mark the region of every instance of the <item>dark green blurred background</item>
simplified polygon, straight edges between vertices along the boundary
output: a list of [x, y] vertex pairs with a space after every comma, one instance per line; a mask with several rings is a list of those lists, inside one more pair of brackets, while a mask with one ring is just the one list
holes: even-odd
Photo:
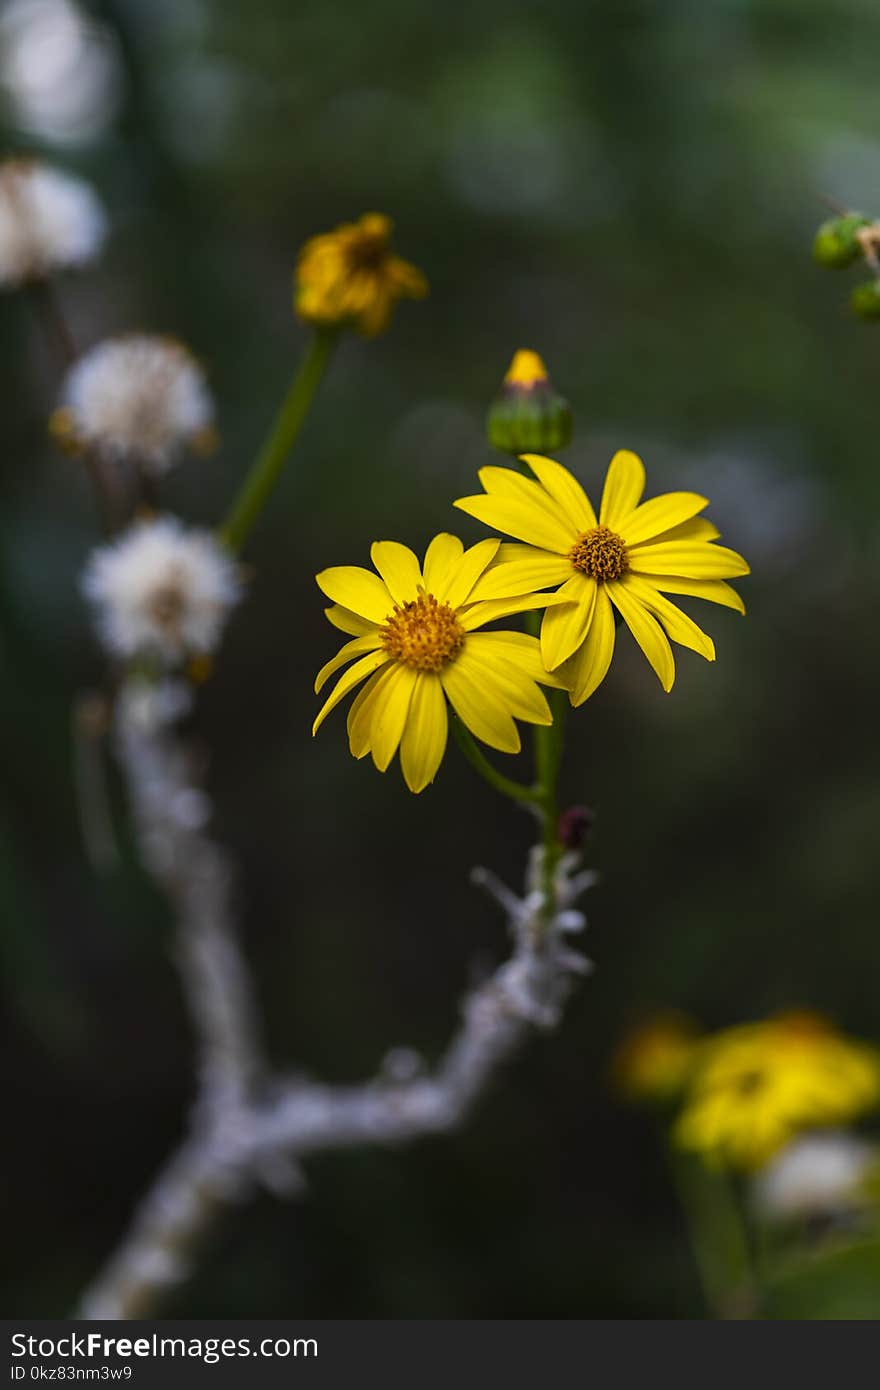
[[[845, 1029], [877, 1039], [878, 648], [878, 332], [846, 316], [850, 277], [815, 270], [808, 251], [824, 193], [880, 212], [880, 12], [866, 0], [668, 0], [437, 5], [428, 1], [94, 0], [90, 54], [49, 84], [50, 117], [22, 104], [6, 65], [6, 146], [45, 152], [93, 180], [112, 213], [112, 236], [102, 264], [60, 286], [79, 341], [135, 327], [179, 334], [205, 359], [219, 403], [222, 453], [185, 466], [168, 482], [166, 504], [194, 521], [217, 521], [264, 431], [306, 336], [290, 312], [290, 268], [305, 237], [372, 208], [396, 218], [398, 249], [428, 273], [431, 299], [401, 308], [386, 338], [344, 342], [272, 511], [252, 544], [253, 582], [201, 702], [196, 731], [210, 748], [218, 833], [240, 862], [241, 919], [277, 1062], [345, 1081], [370, 1075], [390, 1045], [411, 1044], [435, 1057], [454, 1024], [461, 992], [506, 949], [499, 913], [467, 885], [468, 866], [487, 862], [511, 881], [519, 875], [530, 825], [474, 779], [452, 748], [434, 788], [413, 800], [399, 778], [350, 759], [339, 713], [312, 742], [313, 672], [337, 647], [311, 576], [325, 564], [364, 563], [372, 538], [394, 536], [421, 548], [436, 530], [482, 531], [450, 508], [488, 458], [481, 418], [515, 347], [539, 349], [576, 411], [576, 441], [564, 457], [595, 494], [614, 448], [636, 448], [648, 464], [650, 490], [698, 487], [728, 542], [751, 559], [747, 618], [689, 603], [717, 638], [714, 667], [685, 652], [669, 698], [626, 638], [604, 687], [573, 720], [565, 792], [599, 813], [590, 856], [604, 877], [591, 899], [588, 950], [598, 964], [557, 1035], [534, 1043], [463, 1133], [396, 1152], [355, 1152], [310, 1161], [308, 1200], [287, 1206], [265, 1198], [233, 1215], [168, 1310], [173, 1316], [534, 1317], [702, 1317], [682, 1226], [649, 1120], [620, 1106], [605, 1080], [610, 1050], [630, 1022], [654, 1003], [679, 1005], [714, 1027], [794, 1003], [827, 1011]], [[133, 1203], [180, 1132], [191, 1087], [191, 1040], [171, 964], [167, 913], [129, 855], [122, 871], [96, 879], [83, 854], [71, 771], [70, 704], [102, 669], [75, 585], [96, 530], [84, 479], [45, 439], [59, 377], [23, 301], [0, 301], [3, 386], [0, 524], [0, 942], [4, 971], [4, 1244], [7, 1314], [61, 1315], [119, 1237]], [[86, 118], [56, 112], [75, 71], [97, 83]]]

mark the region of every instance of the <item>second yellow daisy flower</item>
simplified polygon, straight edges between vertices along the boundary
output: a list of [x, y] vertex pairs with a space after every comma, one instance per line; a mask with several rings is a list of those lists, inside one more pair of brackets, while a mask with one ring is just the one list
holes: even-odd
[[720, 532], [699, 514], [709, 501], [693, 492], [668, 493], [641, 503], [646, 477], [641, 460], [632, 452], [620, 451], [613, 456], [606, 478], [598, 518], [580, 483], [558, 462], [535, 454], [523, 456], [536, 477], [533, 481], [511, 468], [489, 466], [479, 471], [486, 494], [459, 499], [454, 506], [525, 544], [502, 544], [493, 564], [472, 592], [475, 600], [499, 599], [511, 592], [560, 585], [559, 603], [546, 608], [541, 630], [541, 653], [548, 671], [558, 671], [570, 688], [572, 705], [580, 705], [596, 690], [609, 669], [615, 645], [615, 608], [619, 611], [667, 692], [674, 682], [675, 668], [670, 639], [714, 661], [714, 642], [664, 594], [671, 593], [703, 598], [745, 612], [742, 600], [725, 580], [749, 573], [749, 566], [737, 552], [715, 544]]

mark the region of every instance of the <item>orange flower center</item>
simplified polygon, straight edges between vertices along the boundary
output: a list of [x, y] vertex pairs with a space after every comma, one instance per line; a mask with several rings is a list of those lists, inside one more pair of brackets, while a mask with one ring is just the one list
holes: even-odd
[[574, 567], [589, 576], [599, 581], [616, 580], [629, 568], [627, 545], [622, 538], [605, 525], [598, 525], [581, 535], [569, 553], [569, 557]]
[[418, 670], [437, 673], [453, 660], [464, 642], [465, 633], [449, 603], [439, 602], [433, 595], [422, 593], [415, 599], [395, 608], [379, 631], [383, 647], [393, 659]]

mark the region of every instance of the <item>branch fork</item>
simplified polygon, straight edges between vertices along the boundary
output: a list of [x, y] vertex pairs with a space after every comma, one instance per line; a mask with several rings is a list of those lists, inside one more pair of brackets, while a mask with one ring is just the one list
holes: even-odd
[[211, 807], [192, 759], [178, 741], [173, 728], [189, 698], [184, 687], [167, 682], [153, 685], [132, 679], [122, 686], [116, 708], [115, 747], [129, 790], [136, 835], [144, 865], [170, 901], [175, 921], [175, 956], [198, 1043], [197, 1092], [186, 1135], [137, 1207], [129, 1231], [83, 1298], [75, 1315], [89, 1320], [152, 1316], [164, 1296], [189, 1275], [202, 1244], [225, 1209], [247, 1199], [260, 1183], [278, 1195], [293, 1196], [303, 1188], [301, 1160], [318, 1151], [370, 1144], [394, 1145], [458, 1128], [531, 1031], [557, 1028], [576, 979], [590, 972], [591, 964], [571, 947], [569, 938], [587, 925], [575, 902], [595, 881], [594, 874], [580, 870], [578, 854], [564, 853], [552, 869], [553, 902], [547, 905], [543, 845], [531, 850], [521, 897], [488, 870], [476, 869], [472, 878], [503, 909], [512, 943], [509, 957], [464, 1000], [458, 1029], [433, 1072], [408, 1048], [392, 1048], [375, 1078], [353, 1086], [333, 1086], [273, 1072], [264, 1055], [252, 982], [237, 939], [232, 910], [233, 875], [226, 854], [207, 835]]

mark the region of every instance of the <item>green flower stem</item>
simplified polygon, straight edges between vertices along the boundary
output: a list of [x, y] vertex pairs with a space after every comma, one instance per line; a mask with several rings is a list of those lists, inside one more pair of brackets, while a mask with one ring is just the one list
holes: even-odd
[[558, 785], [564, 742], [564, 733], [567, 695], [565, 691], [554, 690], [548, 693], [554, 724], [535, 727], [535, 753], [537, 781], [541, 789], [541, 804], [543, 831], [542, 883], [544, 896], [544, 915], [548, 920], [556, 910], [555, 880], [556, 870], [562, 851], [558, 833], [559, 812], [558, 797]]
[[483, 754], [472, 735], [460, 719], [453, 711], [450, 720], [453, 734], [465, 757], [479, 774], [497, 791], [515, 801], [527, 804], [540, 811], [542, 804], [542, 789], [537, 786], [529, 786], [516, 782], [497, 771]]
[[556, 910], [555, 874], [562, 850], [558, 835], [558, 804], [557, 785], [562, 753], [565, 709], [565, 691], [553, 691], [551, 697], [554, 715], [554, 725], [537, 727], [535, 731], [536, 783], [530, 786], [515, 781], [498, 772], [484, 755], [473, 737], [456, 714], [451, 713], [451, 725], [454, 737], [466, 758], [478, 773], [497, 791], [520, 804], [526, 804], [538, 815], [542, 826], [543, 858], [542, 862], [543, 922], [550, 921]]
[[[562, 849], [558, 836], [559, 807], [557, 789], [564, 742], [564, 727], [567, 704], [566, 692], [552, 689], [547, 695], [553, 715], [553, 726], [536, 726], [534, 732], [536, 775], [541, 791], [541, 811], [543, 830], [542, 884], [544, 896], [544, 916], [547, 921], [555, 912], [555, 875]], [[535, 638], [539, 638], [543, 614], [536, 610], [525, 613], [526, 630]]]
[[749, 1320], [757, 1315], [758, 1292], [749, 1239], [739, 1200], [726, 1173], [722, 1170], [709, 1168], [694, 1156], [683, 1154], [670, 1146], [668, 1151], [670, 1166], [684, 1213], [693, 1253], [707, 1305], [712, 1316], [727, 1320]]
[[245, 478], [220, 531], [220, 538], [231, 551], [239, 552], [265, 507], [306, 418], [326, 368], [338, 335], [337, 329], [317, 328], [284, 399], [271, 431], [262, 449]]

